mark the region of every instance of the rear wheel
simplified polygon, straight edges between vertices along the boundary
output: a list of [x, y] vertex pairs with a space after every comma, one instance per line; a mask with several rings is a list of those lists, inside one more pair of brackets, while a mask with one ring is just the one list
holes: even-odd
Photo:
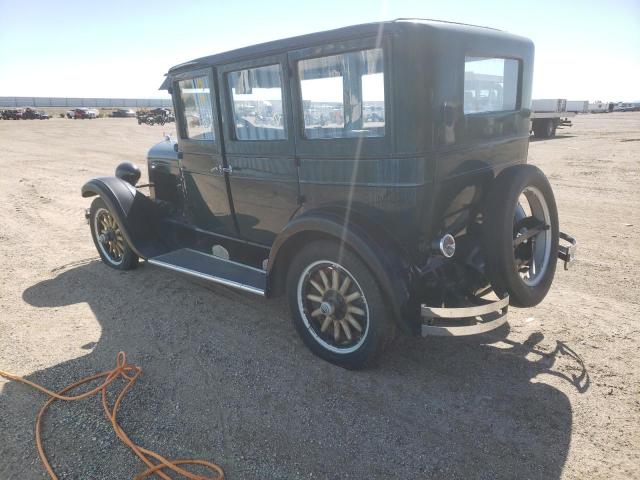
[[548, 119], [544, 120], [540, 120], [534, 123], [533, 129], [535, 138], [550, 138], [555, 137], [556, 133], [556, 126], [553, 119]]
[[555, 274], [559, 237], [558, 215], [554, 197], [550, 184], [541, 170], [531, 165], [517, 165], [504, 170], [496, 179], [488, 196], [484, 216], [484, 248], [487, 274], [496, 292], [500, 294], [506, 293], [510, 294], [510, 303], [518, 307], [531, 307], [541, 302], [549, 290]]
[[97, 250], [104, 263], [113, 268], [123, 270], [129, 270], [135, 268], [138, 263], [138, 257], [132, 250], [128, 244], [117, 221], [101, 198], [96, 198], [92, 203], [90, 210], [90, 221], [92, 237]]
[[291, 264], [287, 277], [287, 294], [295, 328], [306, 345], [318, 356], [334, 364], [351, 369], [365, 368], [373, 363], [393, 336], [395, 327], [387, 312], [382, 293], [373, 275], [360, 258], [346, 248], [341, 251], [338, 242], [318, 241], [308, 245], [298, 253]]

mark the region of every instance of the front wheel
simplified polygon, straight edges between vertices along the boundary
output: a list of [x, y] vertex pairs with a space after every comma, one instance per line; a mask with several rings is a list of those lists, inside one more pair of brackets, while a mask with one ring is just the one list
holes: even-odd
[[129, 270], [135, 268], [138, 263], [138, 257], [128, 244], [117, 221], [101, 198], [97, 198], [91, 203], [90, 214], [90, 222], [92, 237], [97, 250], [103, 262], [114, 269], [125, 270]]
[[287, 294], [295, 328], [302, 339], [312, 352], [325, 360], [345, 368], [354, 369], [364, 368], [374, 363], [394, 334], [395, 325], [389, 317], [382, 292], [373, 275], [360, 258], [347, 248], [341, 248], [337, 242], [317, 241], [306, 246], [295, 257], [287, 274]]

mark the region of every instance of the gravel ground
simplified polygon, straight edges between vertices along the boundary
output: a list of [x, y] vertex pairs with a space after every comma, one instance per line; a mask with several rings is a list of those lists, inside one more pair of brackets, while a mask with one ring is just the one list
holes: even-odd
[[[170, 128], [138, 126], [135, 119], [0, 121], [0, 259], [0, 367], [56, 389], [90, 373], [112, 368], [119, 349], [144, 370], [120, 411], [121, 424], [134, 440], [171, 458], [192, 457], [220, 462], [230, 479], [499, 478], [555, 479], [640, 478], [640, 378], [638, 361], [640, 304], [640, 214], [640, 113], [577, 116], [573, 129], [562, 130], [556, 139], [531, 142], [530, 161], [545, 170], [556, 192], [562, 227], [580, 240], [579, 263], [569, 272], [559, 270], [552, 291], [540, 306], [526, 310], [512, 309], [510, 324], [491, 334], [470, 339], [396, 339], [378, 369], [352, 373], [316, 359], [294, 334], [284, 302], [264, 300], [220, 287], [206, 286], [147, 265], [126, 273], [110, 269], [99, 262], [82, 214], [89, 201], [79, 197], [80, 186], [88, 177], [109, 174], [122, 159], [143, 164], [146, 150]], [[142, 465], [116, 438], [96, 399], [54, 405], [43, 423], [46, 448], [61, 479], [126, 479], [142, 470]], [[0, 479], [46, 479], [33, 442], [34, 417], [45, 397], [22, 385], [0, 379]]]

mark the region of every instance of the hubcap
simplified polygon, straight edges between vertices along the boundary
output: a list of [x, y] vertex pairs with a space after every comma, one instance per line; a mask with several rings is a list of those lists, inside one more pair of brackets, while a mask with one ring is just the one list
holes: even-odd
[[538, 285], [543, 278], [550, 261], [551, 251], [551, 219], [548, 206], [542, 193], [536, 187], [530, 186], [524, 189], [520, 196], [514, 219], [514, 238], [513, 242], [514, 250], [514, 258], [522, 281], [528, 286], [532, 287]]
[[114, 264], [120, 264], [123, 260], [125, 241], [119, 226], [114, 218], [107, 209], [101, 208], [96, 213], [94, 219], [94, 227], [100, 250], [109, 261]]
[[327, 349], [337, 353], [349, 353], [358, 349], [365, 340], [369, 327], [369, 310], [363, 290], [350, 272], [337, 263], [328, 261], [317, 261], [308, 266], [303, 272], [298, 283], [297, 295], [298, 303], [304, 324], [317, 342]]

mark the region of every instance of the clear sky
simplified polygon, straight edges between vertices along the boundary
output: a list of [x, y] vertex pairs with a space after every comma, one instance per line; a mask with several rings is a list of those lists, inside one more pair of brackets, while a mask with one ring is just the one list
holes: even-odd
[[494, 27], [531, 38], [536, 46], [533, 98], [564, 98], [577, 100], [630, 101], [640, 100], [640, 0], [538, 0], [522, 1], [482, 0], [365, 0], [281, 1], [223, 0], [195, 1], [135, 0], [88, 1], [0, 0], [0, 96], [149, 97], [163, 97], [166, 93], [157, 91], [169, 66], [198, 57], [260, 42], [355, 24], [402, 17], [421, 17], [470, 23]]

